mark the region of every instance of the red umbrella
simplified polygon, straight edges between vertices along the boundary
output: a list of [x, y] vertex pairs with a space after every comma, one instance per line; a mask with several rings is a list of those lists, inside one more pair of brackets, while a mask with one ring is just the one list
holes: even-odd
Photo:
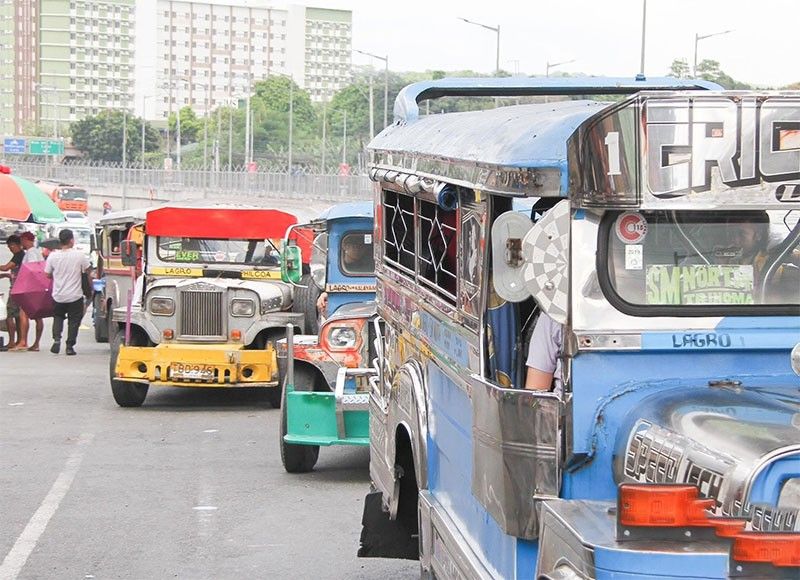
[[15, 301], [31, 319], [53, 317], [54, 303], [51, 295], [52, 285], [52, 280], [44, 273], [45, 261], [22, 264], [11, 290], [11, 295]]

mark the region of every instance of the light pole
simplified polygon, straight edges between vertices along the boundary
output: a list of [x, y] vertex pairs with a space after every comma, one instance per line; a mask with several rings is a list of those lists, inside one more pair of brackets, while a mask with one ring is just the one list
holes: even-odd
[[150, 97], [144, 94], [142, 98], [141, 139], [141, 167], [143, 171], [145, 169], [146, 137], [146, 102]]
[[469, 24], [475, 25], [486, 29], [492, 31], [496, 33], [496, 61], [495, 76], [499, 76], [500, 70], [500, 25], [492, 26], [473, 21], [467, 19], [462, 17], [457, 17], [461, 20]]
[[692, 74], [693, 78], [697, 78], [697, 71], [698, 49], [698, 45], [699, 41], [709, 38], [726, 34], [732, 32], [732, 30], [724, 30], [726, 31], [717, 32], [705, 35], [695, 34], [694, 53], [693, 67]]
[[381, 56], [364, 51], [354, 49], [354, 52], [380, 60], [384, 61], [385, 66], [384, 75], [384, 114], [383, 127], [388, 126], [388, 62], [388, 56]]
[[646, 22], [647, 0], [643, 0], [642, 30], [641, 39], [641, 49], [640, 70], [640, 74], [644, 76], [645, 62], [646, 31]]
[[575, 62], [575, 59], [570, 59], [572, 60], [558, 62], [554, 63], [546, 62], [546, 77], [549, 77], [550, 70], [559, 66], [572, 63]]

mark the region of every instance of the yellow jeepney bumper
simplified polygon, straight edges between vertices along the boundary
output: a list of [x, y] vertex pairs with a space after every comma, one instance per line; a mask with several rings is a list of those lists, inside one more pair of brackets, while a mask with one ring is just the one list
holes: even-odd
[[276, 352], [270, 344], [262, 350], [247, 350], [240, 344], [161, 344], [154, 347], [121, 346], [115, 369], [115, 379], [147, 383], [157, 386], [212, 387], [273, 387], [279, 384]]

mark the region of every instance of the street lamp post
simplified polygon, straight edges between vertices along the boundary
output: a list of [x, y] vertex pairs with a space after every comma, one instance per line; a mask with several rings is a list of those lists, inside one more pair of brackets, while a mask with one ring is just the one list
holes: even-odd
[[717, 32], [705, 35], [695, 34], [694, 53], [693, 67], [692, 74], [693, 78], [697, 78], [697, 71], [698, 49], [698, 45], [699, 41], [709, 38], [726, 34], [732, 32], [732, 30], [724, 30], [726, 31]]
[[381, 56], [364, 51], [354, 49], [354, 52], [380, 60], [384, 61], [385, 66], [384, 77], [384, 112], [383, 127], [388, 126], [388, 62], [388, 56]]
[[500, 70], [500, 25], [492, 26], [473, 21], [467, 19], [462, 17], [457, 17], [461, 20], [469, 24], [472, 24], [486, 29], [492, 31], [496, 33], [496, 61], [495, 76], [499, 76]]
[[141, 167], [143, 171], [145, 169], [146, 137], [146, 102], [150, 97], [146, 95], [143, 95], [142, 101], [141, 144]]
[[549, 77], [550, 70], [559, 66], [572, 63], [575, 62], [575, 59], [570, 59], [572, 60], [558, 62], [554, 63], [546, 62], [546, 77]]
[[643, 0], [642, 32], [641, 37], [641, 47], [640, 70], [640, 74], [644, 76], [645, 62], [646, 31], [646, 22], [647, 0]]

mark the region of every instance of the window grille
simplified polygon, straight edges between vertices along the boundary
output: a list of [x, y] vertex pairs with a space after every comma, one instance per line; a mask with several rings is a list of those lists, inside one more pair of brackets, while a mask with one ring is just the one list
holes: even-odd
[[416, 253], [414, 215], [414, 201], [412, 197], [389, 191], [384, 191], [384, 214], [385, 258], [413, 275], [415, 270], [415, 257]]
[[435, 203], [419, 200], [420, 250], [418, 255], [420, 282], [430, 287], [437, 292], [455, 301], [457, 274], [456, 245], [456, 214], [454, 210], [447, 211], [442, 209]]

